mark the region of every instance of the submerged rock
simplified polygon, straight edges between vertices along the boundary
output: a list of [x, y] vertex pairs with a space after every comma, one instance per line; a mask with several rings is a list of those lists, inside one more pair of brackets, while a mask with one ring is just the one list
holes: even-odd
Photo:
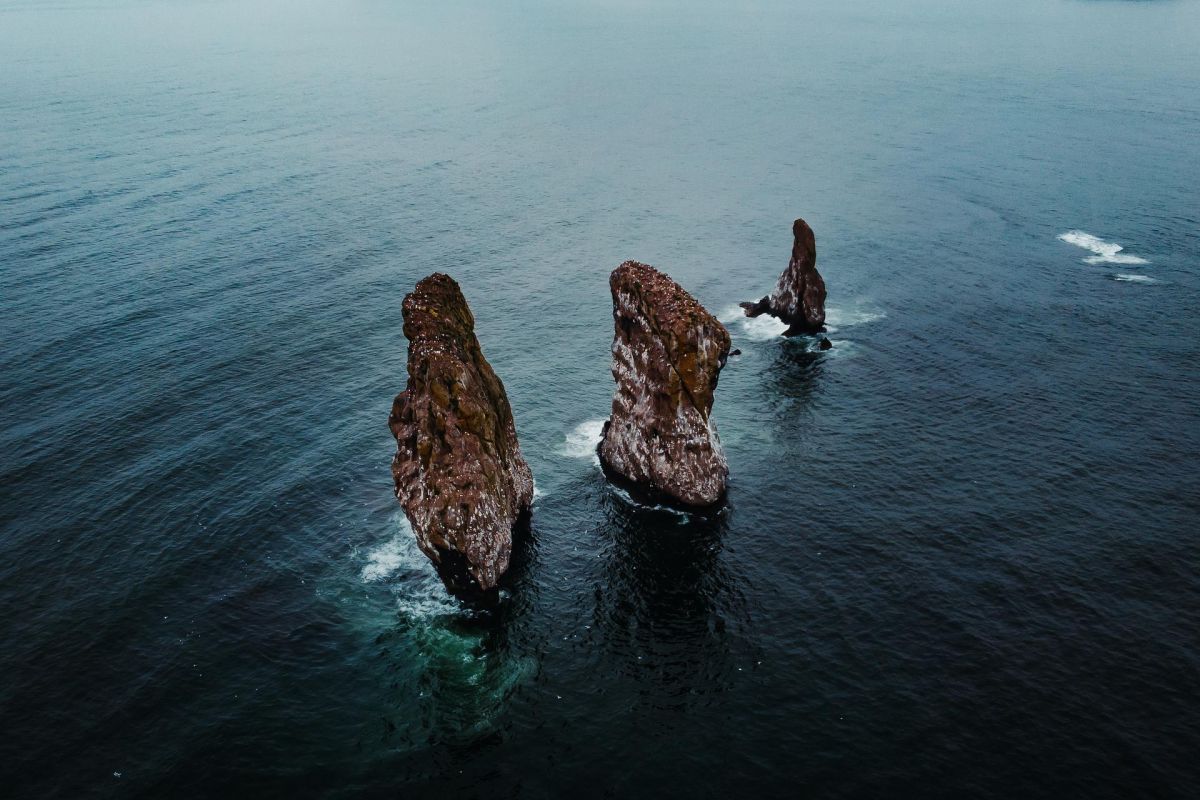
[[823, 351], [832, 349], [833, 345], [831, 341], [827, 337], [822, 337], [819, 343], [819, 349]]
[[615, 332], [611, 370], [617, 385], [610, 419], [605, 423], [598, 451], [605, 473], [647, 498], [695, 508], [713, 506], [725, 496], [728, 468], [711, 415], [718, 375], [730, 352], [730, 335], [720, 322], [668, 276], [645, 264], [628, 260], [610, 275]]
[[503, 385], [482, 354], [474, 329], [474, 318], [457, 283], [447, 275], [436, 273], [421, 280], [403, 302], [404, 334], [409, 339], [407, 388], [395, 398], [388, 423], [398, 445], [392, 466], [396, 494], [411, 523], [421, 550], [437, 564], [444, 583], [452, 590], [493, 589], [509, 565], [514, 525], [526, 520], [533, 497], [532, 474], [520, 451], [511, 410]]
[[815, 238], [812, 230], [803, 219], [796, 219], [793, 225], [794, 244], [789, 264], [778, 280], [772, 293], [756, 303], [744, 302], [740, 304], [748, 317], [756, 317], [764, 313], [774, 316], [790, 326], [784, 336], [816, 333], [824, 328], [826, 289], [822, 278], [815, 268], [816, 257]]

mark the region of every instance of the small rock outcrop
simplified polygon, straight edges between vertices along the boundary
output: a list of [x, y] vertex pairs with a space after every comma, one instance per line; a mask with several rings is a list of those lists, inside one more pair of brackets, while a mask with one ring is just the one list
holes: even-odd
[[764, 313], [774, 316], [790, 326], [784, 336], [816, 333], [822, 330], [825, 322], [825, 309], [826, 289], [823, 279], [816, 269], [815, 237], [812, 230], [803, 219], [796, 219], [793, 225], [794, 244], [788, 266], [779, 278], [772, 293], [756, 303], [744, 302], [740, 304], [748, 317], [756, 317]]
[[731, 347], [730, 335], [721, 323], [673, 280], [647, 264], [627, 260], [610, 275], [615, 331], [611, 369], [617, 386], [612, 403], [612, 413], [604, 427], [598, 451], [604, 472], [644, 497], [690, 508], [712, 507], [724, 497], [729, 469], [711, 415], [719, 371], [724, 367]]
[[474, 317], [457, 283], [446, 274], [436, 273], [421, 280], [403, 302], [404, 334], [409, 339], [406, 389], [395, 398], [388, 423], [398, 445], [392, 466], [396, 494], [411, 523], [421, 550], [437, 565], [444, 582], [451, 591], [491, 590], [509, 566], [514, 526], [527, 519], [533, 496], [532, 474], [520, 451], [511, 409], [503, 385], [482, 353], [474, 331]]

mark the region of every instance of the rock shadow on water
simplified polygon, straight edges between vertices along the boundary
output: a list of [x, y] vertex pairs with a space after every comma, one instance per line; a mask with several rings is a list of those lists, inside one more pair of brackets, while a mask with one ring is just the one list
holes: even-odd
[[610, 490], [603, 504], [609, 536], [602, 578], [594, 587], [593, 631], [635, 683], [640, 702], [658, 708], [683, 710], [730, 686], [740, 666], [733, 641], [746, 619], [744, 599], [736, 578], [722, 557], [729, 513], [688, 514], [661, 507], [641, 506]]
[[512, 528], [512, 548], [508, 570], [500, 575], [496, 587], [484, 590], [472, 576], [468, 559], [460, 553], [439, 548], [440, 557], [434, 566], [447, 592], [469, 610], [477, 612], [504, 611], [504, 601], [512, 595], [513, 590], [522, 580], [535, 556], [536, 550], [534, 543], [535, 536], [532, 525], [532, 509], [525, 509], [520, 512]]
[[820, 388], [824, 371], [833, 350], [820, 350], [818, 337], [802, 336], [782, 342], [776, 351], [774, 359], [767, 369], [769, 391], [807, 403]]
[[712, 519], [721, 515], [726, 511], [727, 497], [727, 489], [721, 492], [713, 504], [701, 506], [684, 505], [676, 498], [664, 492], [635, 483], [605, 464], [602, 459], [598, 459], [601, 473], [610, 485], [610, 495], [615, 493], [621, 500], [648, 513], [663, 513], [686, 519], [692, 517]]
[[[513, 630], [524, 630], [536, 587], [530, 575], [537, 561], [536, 530], [530, 525], [514, 539], [511, 563], [497, 590], [481, 593], [476, 589], [454, 597], [444, 596], [429, 603], [401, 604], [395, 623], [375, 638], [375, 656], [386, 678], [390, 707], [383, 709], [382, 745], [389, 750], [409, 751], [434, 746], [456, 749], [476, 747], [497, 737], [501, 719], [513, 694], [536, 676], [538, 665], [531, 642]], [[414, 592], [443, 591], [439, 583], [431, 578], [401, 591]]]

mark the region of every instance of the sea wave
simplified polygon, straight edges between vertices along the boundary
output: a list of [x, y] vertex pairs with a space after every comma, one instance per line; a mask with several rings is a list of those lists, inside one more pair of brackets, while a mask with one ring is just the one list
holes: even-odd
[[743, 334], [752, 341], [766, 341], [783, 336], [784, 332], [788, 329], [788, 325], [774, 317], [765, 314], [754, 318], [745, 317], [741, 324]]
[[717, 315], [718, 320], [723, 324], [727, 326], [744, 318], [744, 311], [739, 305], [731, 305], [722, 309]]
[[850, 309], [831, 307], [826, 309], [826, 332], [832, 334], [841, 329], [874, 322], [886, 318], [886, 313], [878, 310]]
[[598, 456], [596, 451], [600, 441], [605, 419], [592, 419], [579, 424], [565, 435], [565, 439], [560, 451], [562, 455], [574, 458], [594, 458], [598, 464]]
[[406, 515], [401, 510], [388, 521], [394, 533], [365, 552], [366, 561], [359, 573], [363, 583], [377, 583], [388, 580], [395, 595], [398, 611], [402, 617], [412, 620], [431, 620], [449, 615], [459, 615], [465, 612], [460, 603], [446, 592], [433, 564], [421, 551]]
[[693, 513], [684, 510], [663, 504], [642, 502], [635, 498], [625, 489], [615, 484], [610, 483], [606, 486], [612, 494], [628, 505], [643, 509], [670, 514], [675, 517], [680, 525], [686, 524], [692, 519]]
[[1137, 274], [1125, 274], [1119, 273], [1112, 276], [1115, 281], [1148, 284], [1153, 284], [1158, 282], [1149, 276]]
[[728, 328], [734, 327], [740, 330], [741, 334], [753, 341], [765, 341], [782, 336], [788, 326], [776, 318], [765, 314], [752, 318], [746, 316], [743, 309], [737, 305], [731, 305], [721, 310], [718, 314], [718, 319]]
[[365, 582], [379, 581], [396, 573], [403, 567], [418, 568], [422, 566], [419, 562], [425, 558], [419, 551], [411, 525], [404, 514], [400, 512], [398, 521], [393, 517], [393, 522], [399, 529], [392, 537], [378, 544], [366, 553], [366, 563], [360, 571], [360, 577]]
[[[740, 328], [740, 333], [752, 341], [765, 341], [783, 336], [788, 326], [777, 318], [764, 314], [755, 318], [746, 317], [742, 308], [735, 305], [724, 308], [717, 317], [726, 326]], [[866, 324], [886, 318], [886, 312], [872, 309], [828, 307], [826, 311], [826, 321], [825, 332], [831, 334], [843, 328]]]
[[1089, 251], [1095, 254], [1084, 259], [1084, 263], [1093, 264], [1145, 264], [1149, 263], [1146, 259], [1122, 252], [1124, 249], [1122, 245], [1106, 241], [1089, 233], [1079, 230], [1071, 230], [1056, 237], [1062, 241]]

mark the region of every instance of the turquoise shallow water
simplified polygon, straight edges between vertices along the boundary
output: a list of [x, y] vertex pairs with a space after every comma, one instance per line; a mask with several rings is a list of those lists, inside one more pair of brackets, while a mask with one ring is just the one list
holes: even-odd
[[[0, 2], [0, 783], [8, 796], [562, 796], [1195, 796], [1200, 735], [1200, 411], [1200, 197], [1200, 6], [1192, 2], [554, 3], [249, 2]], [[506, 384], [539, 495], [504, 604], [485, 615], [447, 599], [390, 493], [388, 409], [406, 374], [399, 302], [417, 280], [436, 269], [455, 275], [472, 304], [485, 353]], [[630, 257], [661, 267], [725, 320], [741, 353], [723, 372], [714, 413], [732, 467], [728, 511], [709, 521], [633, 506], [605, 484], [590, 450], [611, 395], [608, 271]], [[794, 216], [812, 223], [829, 295], [831, 352], [736, 316], [736, 302], [760, 298], [786, 264]]]

